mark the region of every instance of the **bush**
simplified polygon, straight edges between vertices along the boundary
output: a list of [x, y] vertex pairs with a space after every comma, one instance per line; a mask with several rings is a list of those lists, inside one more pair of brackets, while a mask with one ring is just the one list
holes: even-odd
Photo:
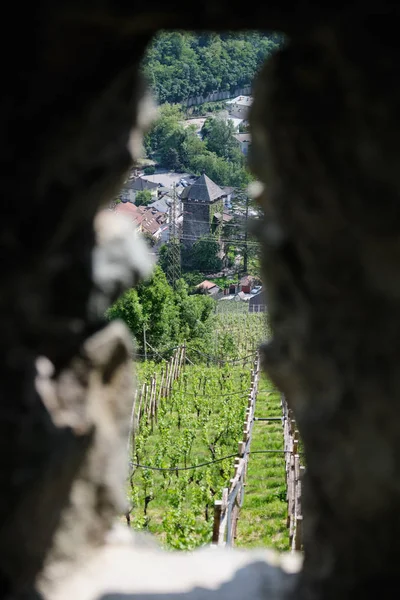
[[140, 191], [136, 194], [135, 201], [136, 206], [146, 206], [152, 202], [153, 201], [153, 197], [150, 191], [148, 190], [142, 190], [144, 191]]
[[155, 173], [155, 167], [153, 166], [149, 166], [144, 169], [144, 174], [147, 175], [151, 175]]

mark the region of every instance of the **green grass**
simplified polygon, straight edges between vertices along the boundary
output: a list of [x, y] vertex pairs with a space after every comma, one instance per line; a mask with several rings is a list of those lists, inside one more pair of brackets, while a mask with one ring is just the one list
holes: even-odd
[[[289, 532], [286, 525], [287, 517], [287, 512], [284, 453], [280, 454], [251, 454], [249, 460], [244, 501], [239, 517], [237, 534], [236, 545], [246, 547], [269, 547], [279, 551], [287, 551], [289, 547]], [[251, 451], [274, 449], [283, 449], [283, 434], [281, 421], [256, 421], [254, 424]], [[278, 391], [258, 393], [256, 408], [256, 417], [281, 417], [280, 397]], [[263, 376], [259, 386], [259, 390], [273, 389], [271, 385]]]

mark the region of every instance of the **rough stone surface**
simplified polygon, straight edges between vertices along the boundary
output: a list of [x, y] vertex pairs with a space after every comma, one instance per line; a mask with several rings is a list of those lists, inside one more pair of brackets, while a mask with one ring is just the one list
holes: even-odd
[[304, 488], [304, 520], [305, 561], [299, 591], [304, 598], [373, 598], [379, 590], [387, 592], [397, 579], [400, 526], [396, 514], [400, 505], [400, 456], [397, 443], [400, 378], [397, 363], [400, 334], [400, 314], [398, 273], [400, 219], [397, 134], [400, 94], [396, 83], [399, 74], [398, 49], [382, 42], [382, 31], [369, 32], [359, 27], [336, 32], [325, 29], [317, 30], [309, 39], [295, 40], [266, 66], [258, 81], [252, 115], [253, 135], [253, 168], [265, 186], [260, 198], [267, 218], [262, 230], [264, 272], [269, 294], [273, 340], [264, 350], [264, 366], [287, 396], [294, 410], [306, 452], [307, 472]]
[[[3, 9], [2, 62], [2, 218], [0, 225], [1, 292], [0, 297], [0, 596], [8, 598], [125, 598], [180, 597], [244, 597], [243, 583], [254, 586], [248, 595], [276, 599], [291, 592], [298, 598], [316, 599], [374, 597], [397, 582], [400, 496], [397, 410], [400, 396], [398, 362], [400, 330], [398, 267], [400, 222], [398, 162], [399, 58], [393, 31], [373, 19], [374, 9], [357, 2], [316, 6], [299, 1], [293, 9], [281, 2], [250, 2], [236, 11], [228, 0], [190, 2], [150, 0], [146, 3], [63, 0], [28, 4], [24, 11], [16, 3]], [[147, 271], [141, 248], [132, 247], [123, 226], [102, 223], [97, 211], [116, 190], [140, 145], [140, 135], [152, 114], [137, 67], [150, 35], [163, 28], [234, 29], [246, 27], [280, 29], [289, 35], [289, 44], [260, 75], [252, 112], [253, 170], [265, 185], [261, 198], [266, 217], [261, 232], [265, 276], [269, 293], [274, 340], [265, 350], [265, 365], [294, 407], [306, 450], [308, 475], [305, 484], [305, 562], [300, 578], [285, 576], [277, 563], [247, 554], [200, 553], [177, 557], [106, 541], [114, 514], [121, 508], [127, 407], [131, 395], [130, 343], [121, 327], [105, 328], [99, 315], [116, 294]], [[172, 577], [157, 578], [165, 560]], [[154, 572], [146, 564], [154, 559]]]
[[123, 535], [106, 544], [70, 573], [68, 577], [53, 580], [53, 585], [44, 586], [44, 596], [53, 600], [67, 600], [78, 597], [82, 600], [149, 600], [182, 598], [182, 600], [239, 600], [244, 597], [249, 597], [255, 600], [281, 600], [294, 589], [296, 580], [295, 575], [300, 565], [300, 560], [294, 556], [280, 557], [270, 551], [230, 551], [214, 548], [199, 550], [192, 553], [166, 552], [147, 545], [143, 539], [138, 539], [124, 530]]

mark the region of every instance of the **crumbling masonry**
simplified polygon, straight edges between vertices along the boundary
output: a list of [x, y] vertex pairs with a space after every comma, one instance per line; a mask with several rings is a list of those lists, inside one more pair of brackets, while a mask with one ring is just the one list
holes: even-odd
[[[250, 2], [236, 10], [227, 0], [199, 1], [196, 6], [176, 0], [138, 2], [64, 0], [2, 7], [2, 219], [0, 225], [1, 281], [0, 454], [0, 596], [6, 598], [106, 600], [285, 598], [318, 600], [389, 597], [398, 595], [400, 479], [399, 415], [400, 393], [400, 192], [399, 163], [400, 65], [395, 11], [386, 19], [377, 19], [366, 3], [351, 2], [320, 7], [299, 1], [292, 10], [283, 2]], [[264, 350], [264, 366], [286, 395], [294, 409], [306, 451], [304, 564], [300, 569], [295, 557], [278, 558], [267, 552], [205, 550], [189, 555], [164, 554], [147, 542], [111, 528], [117, 513], [122, 510], [127, 418], [132, 393], [130, 340], [122, 324], [104, 325], [101, 316], [111, 301], [149, 271], [144, 248], [119, 221], [97, 212], [121, 184], [153, 112], [139, 77], [139, 62], [152, 35], [162, 28], [225, 30], [246, 28], [279, 30], [287, 34], [287, 46], [267, 64], [257, 81], [251, 119], [253, 141], [251, 166], [264, 188], [260, 196], [266, 218], [259, 231], [275, 339]]]

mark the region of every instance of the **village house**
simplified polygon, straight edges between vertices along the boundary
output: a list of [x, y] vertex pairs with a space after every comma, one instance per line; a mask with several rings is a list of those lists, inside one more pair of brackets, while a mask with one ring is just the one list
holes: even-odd
[[265, 290], [263, 287], [257, 293], [253, 294], [249, 301], [249, 313], [258, 313], [262, 312], [263, 313], [267, 311], [267, 302]]
[[145, 191], [146, 190], [150, 192], [155, 199], [157, 199], [157, 191], [159, 186], [158, 184], [148, 180], [148, 179], [143, 177], [139, 177], [135, 179], [132, 188], [136, 194], [141, 191]]
[[233, 136], [238, 143], [241, 151], [246, 157], [248, 154], [249, 149], [251, 146], [251, 134], [249, 133], [240, 133]]
[[149, 181], [141, 176], [134, 178], [129, 178], [125, 183], [120, 193], [120, 198], [122, 202], [134, 203], [136, 198], [136, 194], [141, 191], [148, 190], [151, 194], [155, 201], [158, 195], [157, 192], [159, 185], [150, 181]]
[[249, 110], [252, 104], [253, 100], [252, 96], [239, 96], [235, 98], [227, 101], [226, 105], [227, 104], [229, 115], [236, 118], [247, 121], [249, 114]]
[[181, 195], [181, 200], [183, 204], [183, 232], [182, 239], [185, 246], [190, 247], [200, 238], [215, 232], [215, 230], [221, 223], [224, 212], [224, 201], [226, 198], [226, 193], [206, 175], [204, 174], [196, 180], [194, 184], [189, 186], [184, 189]]
[[136, 226], [136, 230], [148, 235], [157, 243], [161, 238], [164, 230], [168, 227], [167, 222], [167, 215], [151, 207], [141, 206], [138, 207], [130, 203], [120, 203], [115, 206], [114, 212], [122, 215], [131, 220]]
[[168, 212], [170, 208], [170, 203], [173, 201], [168, 196], [164, 196], [153, 202], [148, 205], [149, 208], [153, 208], [160, 212], [164, 213], [168, 213]]
[[204, 280], [204, 281], [197, 285], [196, 288], [211, 296], [216, 296], [220, 293], [220, 289], [216, 284], [211, 281], [207, 280]]

